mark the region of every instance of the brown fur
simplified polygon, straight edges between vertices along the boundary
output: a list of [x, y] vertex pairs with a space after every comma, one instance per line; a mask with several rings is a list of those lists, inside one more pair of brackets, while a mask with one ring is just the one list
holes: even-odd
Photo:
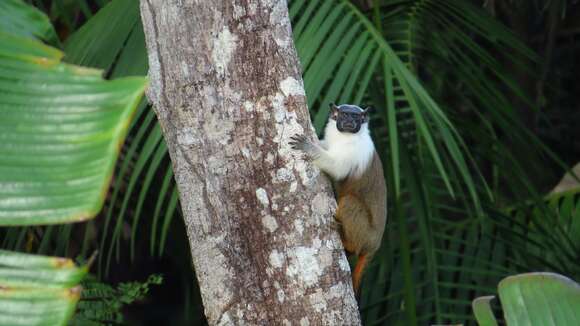
[[357, 293], [365, 267], [372, 258], [374, 254], [380, 247], [386, 221], [386, 188], [382, 164], [376, 151], [369, 167], [361, 177], [349, 176], [343, 180], [336, 182], [337, 199], [338, 205], [336, 216], [337, 221], [341, 224], [341, 235], [344, 247], [348, 252], [357, 256], [358, 260], [353, 273], [353, 287]]

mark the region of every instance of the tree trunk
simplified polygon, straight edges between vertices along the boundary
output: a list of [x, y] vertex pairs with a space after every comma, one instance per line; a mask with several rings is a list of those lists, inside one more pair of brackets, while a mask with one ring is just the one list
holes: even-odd
[[360, 325], [360, 320], [350, 281], [350, 270], [333, 219], [335, 204], [328, 181], [287, 144], [291, 135], [304, 132], [315, 137], [309, 119], [299, 65], [292, 39], [286, 1], [262, 0], [213, 1], [205, 0], [141, 0], [141, 11], [148, 49], [150, 86], [148, 95], [155, 108], [172, 160], [194, 264], [208, 321], [211, 325], [242, 324], [277, 325]]

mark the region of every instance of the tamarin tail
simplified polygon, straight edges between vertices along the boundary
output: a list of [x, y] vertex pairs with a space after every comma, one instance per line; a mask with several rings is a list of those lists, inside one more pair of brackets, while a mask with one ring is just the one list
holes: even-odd
[[352, 278], [353, 288], [355, 292], [355, 294], [359, 294], [360, 283], [362, 279], [363, 274], [367, 264], [370, 258], [368, 254], [361, 254], [358, 258], [355, 268], [352, 274]]

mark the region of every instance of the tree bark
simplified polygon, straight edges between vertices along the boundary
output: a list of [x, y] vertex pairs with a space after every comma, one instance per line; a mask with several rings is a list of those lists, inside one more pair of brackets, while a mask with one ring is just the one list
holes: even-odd
[[172, 160], [196, 273], [200, 286], [207, 319], [211, 325], [245, 324], [260, 325], [360, 325], [359, 315], [350, 282], [350, 271], [334, 222], [335, 203], [328, 181], [288, 145], [289, 137], [304, 132], [315, 138], [307, 109], [299, 64], [292, 40], [286, 1], [263, 0], [210, 1], [206, 0], [141, 0], [141, 12], [148, 48], [150, 85], [148, 96], [155, 108]]

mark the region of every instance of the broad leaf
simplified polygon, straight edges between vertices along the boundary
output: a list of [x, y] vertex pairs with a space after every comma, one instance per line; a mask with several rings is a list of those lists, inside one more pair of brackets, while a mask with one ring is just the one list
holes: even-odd
[[[554, 273], [528, 273], [507, 277], [500, 282], [498, 289], [504, 316], [507, 326], [571, 326], [580, 325], [580, 285], [565, 277]], [[479, 325], [484, 326], [493, 325], [493, 313], [489, 304], [485, 305], [483, 303], [490, 300], [490, 296], [486, 299], [479, 298], [474, 301], [474, 309], [479, 310], [476, 315]]]
[[561, 326], [571, 326], [580, 324], [580, 285], [565, 277], [551, 273], [530, 273], [505, 278], [499, 285], [499, 294], [507, 325], [512, 326], [521, 326], [525, 325], [538, 326], [548, 325]]
[[484, 296], [475, 299], [472, 304], [473, 311], [476, 319], [480, 326], [497, 326], [498, 323], [495, 317], [491, 305], [491, 301], [496, 297], [492, 296]]
[[60, 63], [61, 52], [35, 41], [0, 32], [0, 164], [0, 225], [16, 225], [49, 224], [80, 221], [93, 217], [102, 207], [117, 156], [132, 115], [143, 93], [145, 85], [145, 78], [127, 78], [110, 81], [103, 80], [99, 71]]
[[80, 297], [81, 288], [77, 285], [87, 272], [89, 267], [76, 267], [72, 260], [63, 258], [40, 256], [17, 253], [0, 250], [0, 326], [65, 325], [74, 312], [76, 304]]

